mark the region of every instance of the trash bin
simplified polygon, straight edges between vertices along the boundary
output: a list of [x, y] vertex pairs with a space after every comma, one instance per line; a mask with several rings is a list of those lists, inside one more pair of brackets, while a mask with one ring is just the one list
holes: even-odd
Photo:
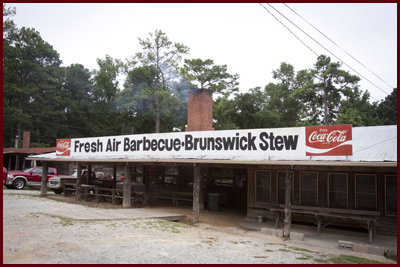
[[208, 193], [208, 201], [209, 211], [218, 211], [219, 201], [219, 194], [212, 193]]

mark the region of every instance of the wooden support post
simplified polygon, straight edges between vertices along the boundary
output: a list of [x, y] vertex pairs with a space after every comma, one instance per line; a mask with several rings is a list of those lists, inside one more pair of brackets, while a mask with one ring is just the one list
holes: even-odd
[[88, 165], [88, 176], [87, 183], [88, 185], [92, 185], [93, 183], [92, 184], [93, 179], [92, 170], [92, 165]]
[[284, 237], [288, 237], [290, 236], [291, 222], [291, 202], [290, 198], [291, 192], [291, 167], [290, 167], [286, 170], [285, 187], [285, 204], [284, 215], [285, 213], [284, 220], [284, 224], [283, 235]]
[[204, 210], [204, 182], [203, 169], [204, 168], [200, 167], [200, 172], [199, 177], [200, 175], [199, 188], [200, 188], [199, 193], [199, 210]]
[[76, 201], [80, 201], [81, 182], [82, 170], [82, 164], [78, 164], [77, 177], [76, 185], [75, 198]]
[[123, 208], [130, 208], [131, 206], [131, 179], [132, 175], [131, 168], [132, 170], [131, 165], [127, 164], [126, 166], [125, 164], [124, 175], [123, 194]]
[[16, 155], [15, 167], [14, 170], [19, 170], [19, 157], [20, 156]]
[[143, 177], [146, 190], [146, 192], [150, 192], [150, 184], [149, 171], [149, 167], [146, 165], [144, 165], [143, 168]]
[[202, 179], [201, 174], [201, 170], [200, 166], [195, 164], [194, 167], [194, 173], [193, 192], [193, 223], [197, 223], [199, 220], [199, 204], [200, 186], [200, 180]]
[[116, 178], [117, 180], [116, 176], [117, 168], [116, 170], [116, 165], [114, 165], [113, 176], [113, 189], [116, 189]]
[[47, 195], [47, 180], [48, 168], [48, 164], [47, 162], [43, 162], [43, 169], [41, 183], [41, 192], [40, 194], [42, 197]]

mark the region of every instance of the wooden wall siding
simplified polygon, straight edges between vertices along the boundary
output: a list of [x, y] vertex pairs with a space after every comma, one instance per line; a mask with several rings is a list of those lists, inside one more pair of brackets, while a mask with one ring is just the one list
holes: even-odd
[[[376, 175], [377, 179], [376, 187], [377, 193], [377, 209], [381, 212], [381, 216], [378, 220], [379, 224], [377, 228], [377, 233], [393, 235], [397, 235], [397, 216], [385, 216], [385, 175], [396, 175], [396, 168], [390, 168], [386, 169], [382, 168], [366, 168], [350, 169], [332, 168], [328, 167], [324, 169], [319, 167], [318, 170], [314, 170], [306, 168], [302, 168], [293, 170], [293, 187], [294, 191], [293, 196], [292, 205], [300, 205], [300, 173], [305, 172], [318, 172], [318, 207], [328, 207], [328, 201], [329, 197], [328, 192], [328, 173], [343, 173], [347, 174], [347, 192], [348, 209], [355, 209], [355, 174], [371, 174]], [[278, 199], [277, 187], [278, 183], [277, 175], [278, 171], [284, 171], [284, 169], [276, 168], [259, 168], [249, 168], [248, 173], [248, 203], [247, 216], [255, 218], [258, 215], [264, 215], [269, 220], [274, 220], [274, 213], [269, 211], [269, 207], [277, 205]], [[266, 170], [271, 171], [271, 204], [255, 203], [255, 170]], [[339, 221], [336, 223], [332, 225], [352, 226], [356, 225], [346, 221]], [[292, 216], [292, 221], [304, 221], [304, 218], [300, 217]]]

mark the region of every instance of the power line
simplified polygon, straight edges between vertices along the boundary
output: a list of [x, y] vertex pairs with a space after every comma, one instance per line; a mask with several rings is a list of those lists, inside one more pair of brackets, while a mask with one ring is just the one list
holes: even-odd
[[304, 18], [294, 11], [294, 10], [284, 3], [283, 3], [285, 6], [298, 16], [308, 24], [321, 34], [330, 41], [336, 46], [339, 48], [349, 56], [361, 65], [373, 74], [379, 79], [385, 83], [392, 89], [395, 88], [392, 86], [382, 79], [376, 74], [359, 61], [342, 48], [329, 38], [323, 33], [306, 20]]
[[[346, 63], [337, 56], [330, 51], [318, 42], [308, 34], [305, 32], [290, 20], [287, 18], [270, 4], [267, 4], [283, 17], [291, 23], [302, 32], [308, 36], [311, 39], [327, 51], [339, 60], [345, 65], [355, 72], [360, 76], [380, 90], [386, 94], [388, 95], [390, 94], [380, 88], [376, 85], [370, 81], [358, 72], [352, 68]], [[260, 3], [261, 6], [265, 8], [271, 15], [273, 14]], [[295, 35], [297, 39], [301, 40], [300, 39]], [[308, 46], [307, 47], [312, 51]], [[288, 29], [286, 26], [284, 27]], [[305, 43], [301, 41], [303, 44]], [[282, 21], [281, 24], [283, 25]], [[289, 31], [293, 34], [290, 30]], [[276, 17], [274, 16], [273, 16], [274, 18]]]
[[260, 3], [261, 6], [269, 13], [280, 23], [291, 33], [302, 43], [318, 57], [318, 54], [309, 47], [298, 37], [287, 27], [277, 18], [265, 7]]

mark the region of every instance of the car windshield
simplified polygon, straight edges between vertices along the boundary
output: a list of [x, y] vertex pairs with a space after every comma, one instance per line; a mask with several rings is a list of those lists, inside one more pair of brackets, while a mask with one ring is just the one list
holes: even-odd
[[29, 172], [31, 171], [36, 167], [28, 167], [30, 168], [26, 168], [21, 171], [25, 172]]
[[69, 176], [77, 177], [77, 171], [75, 171]]

